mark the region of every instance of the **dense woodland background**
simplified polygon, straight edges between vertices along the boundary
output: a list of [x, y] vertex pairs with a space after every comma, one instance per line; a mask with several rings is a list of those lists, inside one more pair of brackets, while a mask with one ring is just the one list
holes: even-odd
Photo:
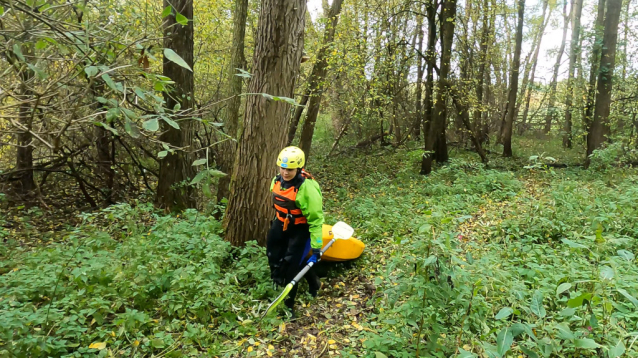
[[[4, 291], [0, 291], [0, 317], [11, 322], [0, 336], [0, 356], [189, 354], [290, 356], [279, 347], [314, 356], [320, 353], [359, 356], [502, 356], [514, 352], [529, 356], [636, 355], [635, 286], [633, 243], [636, 237], [636, 173], [629, 167], [638, 165], [638, 4], [630, 0], [358, 0], [307, 1], [303, 0], [234, 0], [204, 1], [0, 0], [0, 204]], [[265, 263], [250, 261], [264, 255], [253, 241], [263, 244], [272, 213], [268, 191], [277, 152], [290, 143], [306, 151], [309, 169], [322, 185], [329, 220], [348, 219], [371, 244], [369, 251], [389, 262], [367, 259], [356, 268], [370, 271], [369, 277], [337, 270], [355, 284], [330, 296], [352, 310], [343, 314], [358, 333], [365, 318], [368, 344], [343, 331], [317, 346], [315, 326], [304, 320], [284, 341], [265, 333], [259, 351], [259, 329], [243, 323], [260, 310], [254, 306], [229, 309], [231, 303], [270, 298]], [[81, 293], [65, 302], [57, 287], [62, 286], [124, 300], [118, 304], [87, 303]], [[78, 252], [84, 255], [94, 275], [90, 280], [65, 270]], [[153, 266], [142, 278], [139, 270], [109, 271], [107, 262]], [[140, 285], [107, 292], [123, 275]], [[180, 286], [174, 272], [187, 269], [193, 280]], [[214, 232], [215, 251], [200, 242]], [[191, 315], [191, 327], [170, 325]], [[389, 205], [402, 209], [405, 217], [387, 212]], [[321, 309], [332, 319], [330, 298]], [[189, 264], [214, 261], [217, 269]], [[198, 296], [226, 292], [227, 299]], [[479, 275], [481, 266], [492, 273], [490, 279]], [[487, 246], [474, 247], [474, 235]], [[387, 286], [383, 276], [401, 284]], [[71, 313], [73, 305], [89, 311]], [[386, 194], [403, 199], [386, 202]], [[214, 276], [217, 283], [202, 289]]]

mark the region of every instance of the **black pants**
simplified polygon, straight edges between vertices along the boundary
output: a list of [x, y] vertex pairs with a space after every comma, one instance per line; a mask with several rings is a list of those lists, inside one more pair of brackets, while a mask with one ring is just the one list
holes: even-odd
[[[290, 282], [299, 272], [306, 262], [306, 257], [310, 249], [310, 236], [308, 224], [289, 225], [286, 231], [283, 230], [283, 223], [279, 220], [275, 218], [273, 221], [267, 237], [267, 252], [269, 264], [271, 272], [271, 277], [276, 284], [284, 286]], [[308, 283], [311, 290], [318, 290], [319, 281], [313, 267], [304, 276]], [[294, 305], [294, 301], [297, 293], [298, 285], [295, 285], [284, 302], [288, 308], [292, 309]]]

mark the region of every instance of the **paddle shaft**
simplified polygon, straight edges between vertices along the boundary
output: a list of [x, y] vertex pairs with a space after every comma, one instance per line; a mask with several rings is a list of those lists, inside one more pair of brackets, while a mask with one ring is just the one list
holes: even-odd
[[[302, 277], [313, 267], [315, 263], [311, 262], [312, 263], [309, 263], [295, 276], [291, 282], [293, 286], [300, 281]], [[336, 238], [334, 238], [321, 250], [322, 254], [326, 252], [332, 245], [336, 240]]]

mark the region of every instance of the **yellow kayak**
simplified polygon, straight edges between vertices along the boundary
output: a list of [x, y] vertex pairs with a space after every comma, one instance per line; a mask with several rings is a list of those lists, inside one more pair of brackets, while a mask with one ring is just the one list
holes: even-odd
[[[362, 253], [366, 245], [361, 241], [353, 237], [349, 238], [336, 240], [332, 246], [322, 255], [321, 260], [324, 261], [331, 261], [335, 262], [352, 260], [358, 258]], [[323, 233], [322, 238], [324, 247], [334, 238], [332, 231], [332, 226], [324, 224], [323, 227]]]

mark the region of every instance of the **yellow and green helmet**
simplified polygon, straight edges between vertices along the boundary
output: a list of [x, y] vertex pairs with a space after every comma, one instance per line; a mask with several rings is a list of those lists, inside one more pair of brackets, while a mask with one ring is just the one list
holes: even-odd
[[290, 146], [283, 149], [278, 156], [277, 161], [277, 166], [288, 169], [303, 168], [305, 164], [305, 155], [303, 151], [299, 148], [295, 146]]

